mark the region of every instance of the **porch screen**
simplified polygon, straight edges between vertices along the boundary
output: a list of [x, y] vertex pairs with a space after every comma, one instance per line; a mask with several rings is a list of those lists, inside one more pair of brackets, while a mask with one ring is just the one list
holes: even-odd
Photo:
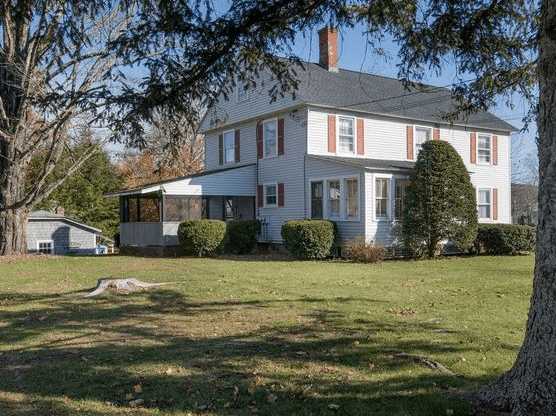
[[193, 220], [206, 218], [206, 214], [204, 214], [203, 201], [202, 197], [192, 196], [166, 196], [164, 203], [165, 214], [164, 219], [165, 221], [176, 222], [187, 220]]
[[160, 199], [158, 195], [145, 195], [143, 196], [129, 196], [122, 199], [123, 208], [121, 222], [160, 222]]

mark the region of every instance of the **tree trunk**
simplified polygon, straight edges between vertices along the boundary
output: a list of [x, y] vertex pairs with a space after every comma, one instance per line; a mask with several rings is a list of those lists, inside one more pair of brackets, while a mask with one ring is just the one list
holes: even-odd
[[[28, 207], [22, 205], [25, 189], [25, 175], [26, 167], [13, 164], [8, 163], [0, 164], [0, 166], [3, 170], [0, 183], [0, 256], [5, 255], [12, 255], [23, 254], [27, 252], [26, 239], [26, 225], [29, 212]], [[4, 162], [8, 157], [4, 156]]]
[[539, 138], [538, 145], [539, 167], [539, 213], [537, 233], [537, 243], [533, 289], [524, 342], [512, 369], [491, 385], [479, 392], [479, 404], [493, 407], [510, 412], [514, 415], [556, 415], [556, 409], [556, 70], [556, 0], [542, 0], [539, 39], [539, 110], [537, 122]]

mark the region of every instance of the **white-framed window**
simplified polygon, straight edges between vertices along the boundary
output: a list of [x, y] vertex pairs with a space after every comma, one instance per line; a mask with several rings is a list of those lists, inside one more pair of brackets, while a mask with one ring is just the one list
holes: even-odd
[[341, 183], [339, 179], [332, 179], [327, 181], [327, 192], [328, 216], [331, 218], [336, 218], [340, 217], [341, 191]]
[[420, 126], [415, 126], [415, 138], [414, 142], [415, 152], [415, 156], [419, 156], [418, 155], [424, 143], [432, 139], [432, 128]]
[[478, 189], [478, 215], [480, 219], [491, 219], [491, 189]]
[[390, 186], [390, 178], [385, 178], [379, 177], [375, 179], [375, 218], [380, 219], [388, 218], [389, 216], [390, 194], [389, 190]]
[[247, 83], [239, 79], [236, 82], [237, 87], [236, 92], [237, 103], [241, 102], [245, 101], [248, 97], [248, 92]]
[[338, 149], [340, 153], [355, 153], [355, 119], [352, 117], [338, 116]]
[[277, 186], [276, 182], [271, 184], [264, 184], [264, 206], [267, 207], [276, 207], [277, 205]]
[[44, 254], [53, 254], [54, 244], [52, 240], [39, 240], [41, 241], [37, 241], [37, 252]]
[[403, 179], [395, 178], [394, 201], [394, 220], [401, 220], [403, 216], [403, 213], [405, 206], [406, 190], [409, 183], [409, 179]]
[[273, 157], [277, 155], [277, 120], [275, 119], [263, 121], [263, 135], [264, 153], [264, 157]]
[[346, 200], [345, 208], [346, 212], [346, 218], [351, 219], [357, 218], [359, 215], [359, 183], [358, 178], [345, 178], [345, 184], [346, 192], [345, 190]]
[[235, 161], [235, 132], [232, 130], [223, 133], [223, 142], [224, 162], [225, 164], [234, 163]]
[[491, 135], [487, 134], [479, 134], [477, 142], [477, 157], [478, 163], [486, 164], [490, 164], [491, 160]]

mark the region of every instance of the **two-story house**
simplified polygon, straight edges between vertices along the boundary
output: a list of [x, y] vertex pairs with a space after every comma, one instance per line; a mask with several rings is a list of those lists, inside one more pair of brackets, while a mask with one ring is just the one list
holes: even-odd
[[270, 102], [268, 91], [273, 84], [271, 77], [262, 75], [256, 88], [246, 89], [238, 85], [235, 96], [219, 100], [208, 112], [202, 123], [205, 140], [205, 172], [117, 193], [121, 201], [121, 246], [176, 246], [178, 222], [188, 218], [258, 218], [264, 223], [261, 240], [281, 243], [281, 225], [287, 220], [305, 218], [329, 218], [337, 223], [341, 239], [345, 241], [360, 236], [385, 246], [393, 244], [393, 227], [400, 218], [409, 175], [422, 144], [428, 140], [445, 140], [458, 151], [465, 163], [477, 193], [477, 208], [480, 222], [511, 223], [510, 135], [514, 128], [489, 112], [481, 112], [449, 124], [442, 116], [454, 106], [448, 89], [428, 87], [408, 91], [397, 79], [340, 69], [337, 64], [337, 32], [329, 27], [319, 31], [320, 63], [307, 63], [297, 70], [300, 85], [294, 97], [289, 96]]

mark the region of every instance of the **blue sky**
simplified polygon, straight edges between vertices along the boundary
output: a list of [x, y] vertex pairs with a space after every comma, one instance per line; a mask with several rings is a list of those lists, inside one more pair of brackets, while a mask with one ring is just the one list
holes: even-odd
[[[393, 77], [397, 77], [397, 69], [396, 65], [399, 61], [397, 54], [398, 49], [394, 42], [387, 40], [380, 46], [384, 49], [387, 58], [373, 54], [366, 45], [366, 41], [362, 26], [357, 26], [353, 28], [340, 29], [339, 42], [339, 66], [342, 68], [366, 72]], [[524, 164], [536, 164], [536, 146], [535, 141], [536, 127], [533, 123], [526, 132], [515, 132], [512, 138], [512, 167], [514, 180], [524, 180]], [[509, 108], [501, 98], [497, 106], [490, 111], [519, 129], [523, 127], [522, 119], [528, 110], [528, 104], [520, 97], [516, 96], [512, 102], [514, 108]], [[299, 34], [292, 51], [303, 60], [318, 62], [318, 34], [305, 35]], [[453, 66], [447, 65], [440, 76], [433, 74], [422, 81], [437, 86], [449, 86], [454, 80], [455, 71]]]

